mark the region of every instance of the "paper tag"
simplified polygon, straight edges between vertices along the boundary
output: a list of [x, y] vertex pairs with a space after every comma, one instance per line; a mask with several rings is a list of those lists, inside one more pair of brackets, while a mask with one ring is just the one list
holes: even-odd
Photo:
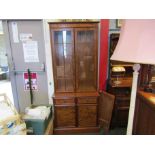
[[20, 33], [20, 39], [22, 42], [31, 41], [32, 39], [32, 34], [30, 33]]
[[25, 62], [39, 62], [38, 49], [38, 45], [37, 41], [26, 41], [28, 42], [24, 42], [23, 45], [24, 59]]

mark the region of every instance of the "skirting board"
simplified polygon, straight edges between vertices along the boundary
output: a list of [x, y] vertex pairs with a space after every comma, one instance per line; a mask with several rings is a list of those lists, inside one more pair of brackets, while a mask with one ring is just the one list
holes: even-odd
[[54, 131], [54, 135], [61, 135], [61, 134], [63, 135], [68, 134], [66, 135], [73, 134], [78, 134], [83, 133], [81, 134], [86, 133], [99, 133], [100, 128], [98, 127], [80, 127], [78, 128], [55, 128]]

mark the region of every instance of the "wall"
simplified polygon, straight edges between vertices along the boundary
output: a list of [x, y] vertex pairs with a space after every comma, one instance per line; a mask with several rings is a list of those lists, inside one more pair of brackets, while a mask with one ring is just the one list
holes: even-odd
[[52, 104], [53, 104], [52, 96], [54, 92], [54, 83], [53, 70], [52, 55], [51, 45], [50, 34], [49, 24], [48, 23], [53, 21], [54, 20], [50, 20], [44, 19], [43, 22], [44, 35], [45, 49], [46, 64], [47, 68], [47, 77], [48, 89], [49, 103]]
[[120, 28], [117, 28], [116, 23], [116, 19], [101, 19], [100, 24], [100, 55], [99, 72], [99, 90], [106, 90], [108, 76], [109, 76], [109, 55], [110, 39], [110, 34], [113, 33], [118, 33], [120, 32]]
[[99, 90], [105, 90], [106, 88], [107, 74], [108, 58], [108, 38], [109, 24], [109, 20], [107, 19], [101, 19], [100, 24], [100, 56], [99, 71]]
[[[37, 83], [38, 89], [34, 91], [33, 92], [33, 104], [36, 105], [45, 105], [49, 104], [49, 100], [48, 91], [48, 86], [47, 74], [48, 70], [46, 66], [45, 45], [44, 36], [43, 21], [41, 20], [9, 20], [4, 22], [4, 28], [5, 32], [7, 49], [8, 57], [10, 65], [10, 76], [13, 90], [13, 94], [15, 101], [16, 106], [20, 112], [24, 112], [25, 108], [31, 104], [30, 96], [30, 92], [29, 90], [25, 90], [24, 85], [24, 78], [23, 73], [27, 71], [28, 67], [32, 72], [37, 72]], [[26, 62], [24, 57], [24, 53], [23, 46], [24, 42], [21, 41], [19, 36], [23, 33], [26, 34], [32, 34], [32, 41], [36, 41], [38, 45], [38, 53], [39, 61], [37, 62]], [[18, 33], [19, 42], [14, 42], [13, 36], [14, 32], [13, 31], [12, 24], [13, 22], [17, 23]]]
[[8, 66], [7, 62], [6, 51], [5, 44], [4, 35], [2, 34], [0, 34], [0, 67], [7, 67]]

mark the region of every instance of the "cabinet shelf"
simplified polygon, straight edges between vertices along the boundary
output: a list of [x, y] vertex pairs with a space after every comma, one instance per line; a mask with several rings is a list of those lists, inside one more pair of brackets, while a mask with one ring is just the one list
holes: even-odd
[[73, 79], [73, 77], [57, 77], [58, 81], [60, 78], [60, 80], [62, 79], [66, 80], [64, 79]]
[[94, 42], [92, 41], [90, 42], [77, 42], [77, 44], [92, 44]]

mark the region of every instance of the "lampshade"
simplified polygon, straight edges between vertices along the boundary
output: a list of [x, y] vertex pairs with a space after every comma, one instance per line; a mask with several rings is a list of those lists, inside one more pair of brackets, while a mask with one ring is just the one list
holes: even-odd
[[122, 61], [135, 63], [144, 64], [155, 64], [155, 20], [148, 20], [150, 19], [144, 20], [133, 20], [127, 19], [129, 20], [123, 20], [122, 26], [118, 43], [114, 52], [111, 58], [111, 60]]

